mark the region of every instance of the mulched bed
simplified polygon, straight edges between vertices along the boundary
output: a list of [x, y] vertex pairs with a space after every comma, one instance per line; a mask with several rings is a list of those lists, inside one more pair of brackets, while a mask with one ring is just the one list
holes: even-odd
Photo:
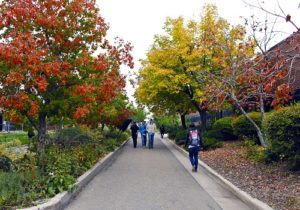
[[207, 151], [202, 151], [200, 154], [200, 159], [228, 180], [238, 187], [252, 196], [266, 203], [274, 209], [287, 210], [300, 210], [300, 172], [294, 173], [288, 171], [286, 163], [283, 162], [279, 163], [266, 165], [266, 164], [253, 161], [246, 158], [247, 150], [245, 146], [242, 146], [240, 142], [225, 142], [222, 148], [219, 148], [215, 150]]

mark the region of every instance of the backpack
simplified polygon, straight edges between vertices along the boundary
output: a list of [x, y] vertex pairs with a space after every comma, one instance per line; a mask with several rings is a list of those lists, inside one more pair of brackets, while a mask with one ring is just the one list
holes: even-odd
[[197, 129], [193, 130], [190, 130], [189, 133], [190, 145], [195, 146], [199, 146], [200, 142], [200, 139], [199, 138]]

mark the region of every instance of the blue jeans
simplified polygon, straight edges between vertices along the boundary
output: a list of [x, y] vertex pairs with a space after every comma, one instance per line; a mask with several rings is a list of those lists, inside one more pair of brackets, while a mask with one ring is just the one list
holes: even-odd
[[152, 148], [153, 148], [154, 137], [154, 133], [149, 133], [148, 136], [148, 145], [149, 149]]
[[193, 147], [192, 147], [188, 149], [189, 153], [189, 158], [192, 165], [195, 169], [197, 172], [198, 164], [198, 158], [199, 150], [200, 150], [199, 146], [195, 146]]
[[146, 134], [141, 134], [142, 144], [142, 146], [146, 146], [147, 138]]

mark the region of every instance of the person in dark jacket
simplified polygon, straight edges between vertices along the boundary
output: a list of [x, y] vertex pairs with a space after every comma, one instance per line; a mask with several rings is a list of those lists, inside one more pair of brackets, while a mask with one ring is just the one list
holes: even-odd
[[196, 172], [198, 168], [198, 157], [200, 149], [201, 143], [202, 145], [202, 140], [200, 134], [197, 129], [194, 123], [192, 123], [189, 128], [187, 132], [187, 136], [185, 146], [188, 147], [189, 154], [189, 158], [192, 166], [192, 171]]
[[160, 130], [161, 138], [163, 138], [165, 131], [164, 125], [161, 125]]
[[137, 122], [133, 121], [131, 127], [130, 126], [133, 142], [134, 148], [136, 148], [137, 144], [137, 133], [139, 129], [139, 128], [136, 123]]

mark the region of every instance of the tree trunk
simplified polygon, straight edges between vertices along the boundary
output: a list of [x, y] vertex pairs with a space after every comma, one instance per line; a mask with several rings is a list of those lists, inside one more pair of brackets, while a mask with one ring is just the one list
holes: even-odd
[[104, 131], [105, 124], [103, 122], [101, 125], [101, 131]]
[[40, 113], [39, 116], [38, 132], [37, 147], [38, 161], [38, 165], [42, 168], [43, 168], [43, 164], [44, 152], [46, 137], [46, 113]]
[[200, 106], [196, 100], [194, 100], [193, 96], [193, 92], [190, 86], [187, 86], [185, 90], [185, 92], [189, 97], [190, 98], [192, 103], [196, 109], [199, 113], [201, 121], [201, 126], [203, 130], [206, 130], [206, 111], [202, 110]]
[[265, 110], [263, 96], [263, 88], [261, 84], [259, 88], [259, 92], [260, 106], [260, 110], [262, 115], [262, 119], [266, 118], [265, 117]]
[[183, 130], [184, 129], [188, 128], [186, 127], [186, 123], [185, 116], [187, 114], [180, 114], [181, 122]]
[[202, 108], [199, 113], [200, 113], [201, 123], [203, 131], [204, 130], [206, 130], [207, 120], [206, 122], [207, 113], [206, 115], [206, 110], [202, 110]]
[[264, 139], [264, 136], [261, 130], [257, 124], [256, 124], [254, 120], [252, 120], [248, 114], [241, 105], [236, 97], [234, 93], [232, 93], [231, 96], [234, 101], [235, 102], [242, 113], [246, 118], [254, 127], [256, 131], [260, 142], [263, 147], [267, 147], [267, 145]]

